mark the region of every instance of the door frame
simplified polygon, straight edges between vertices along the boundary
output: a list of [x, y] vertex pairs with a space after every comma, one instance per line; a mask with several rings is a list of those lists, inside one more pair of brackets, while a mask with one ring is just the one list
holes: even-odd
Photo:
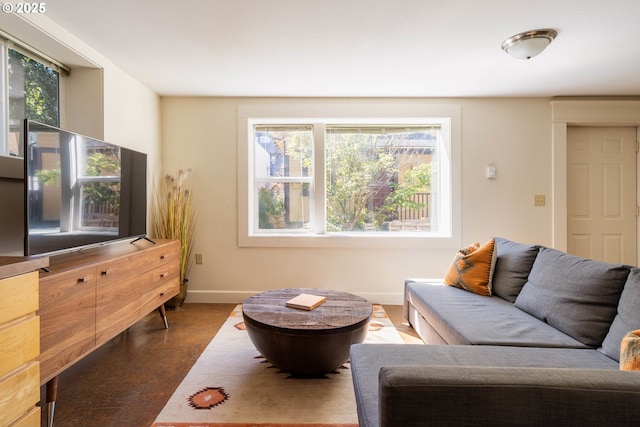
[[[611, 100], [589, 100], [553, 98], [550, 102], [552, 109], [552, 246], [563, 251], [567, 251], [567, 127], [572, 126], [621, 126], [636, 127], [636, 138], [640, 140], [640, 100], [636, 99], [630, 100], [619, 99]], [[640, 245], [640, 227], [637, 227], [637, 245]], [[640, 248], [637, 248], [638, 257], [640, 257]], [[640, 193], [637, 198], [640, 204]], [[640, 169], [640, 163], [636, 168]], [[638, 152], [636, 156], [638, 162]]]

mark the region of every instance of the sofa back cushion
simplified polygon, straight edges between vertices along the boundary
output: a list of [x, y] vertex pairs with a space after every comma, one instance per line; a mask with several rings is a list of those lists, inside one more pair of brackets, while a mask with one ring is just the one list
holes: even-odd
[[617, 313], [599, 351], [616, 361], [620, 361], [621, 342], [625, 335], [631, 331], [640, 329], [640, 269], [636, 268], [632, 268], [627, 279], [618, 304]]
[[515, 302], [516, 307], [548, 323], [552, 326], [581, 342], [592, 347], [599, 347], [612, 324], [624, 285], [630, 270], [629, 267], [582, 258], [549, 248], [541, 248], [533, 265], [527, 281]]
[[492, 294], [513, 303], [528, 279], [529, 273], [538, 253], [539, 247], [535, 245], [530, 245], [511, 241], [497, 236], [495, 239], [497, 247], [497, 257], [492, 284]]

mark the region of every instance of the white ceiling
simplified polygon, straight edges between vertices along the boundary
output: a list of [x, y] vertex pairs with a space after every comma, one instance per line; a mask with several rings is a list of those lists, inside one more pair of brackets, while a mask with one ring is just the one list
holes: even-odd
[[[640, 0], [112, 0], [54, 0], [46, 3], [46, 15], [107, 57], [121, 68], [161, 95], [268, 96], [319, 96], [468, 97], [609, 95], [614, 96], [640, 95]], [[559, 36], [541, 55], [528, 61], [511, 58], [499, 48], [503, 40], [517, 33], [538, 28], [554, 28]]]

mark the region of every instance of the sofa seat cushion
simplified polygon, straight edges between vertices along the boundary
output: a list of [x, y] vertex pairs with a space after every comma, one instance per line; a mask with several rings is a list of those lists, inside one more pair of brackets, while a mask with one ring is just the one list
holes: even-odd
[[511, 303], [497, 297], [483, 297], [440, 283], [407, 282], [405, 291], [409, 304], [413, 305], [435, 331], [447, 344], [500, 345], [538, 347], [583, 348], [587, 346], [517, 308]]
[[379, 426], [379, 372], [382, 367], [427, 365], [450, 366], [522, 367], [543, 368], [603, 369], [618, 370], [618, 363], [595, 350], [583, 349], [562, 349], [492, 346], [439, 346], [400, 344], [360, 344], [351, 346], [351, 367], [360, 426]]
[[632, 268], [627, 279], [618, 304], [617, 313], [605, 338], [600, 349], [604, 354], [613, 359], [619, 361], [622, 339], [628, 333], [634, 330], [640, 329], [640, 269], [636, 268]]
[[510, 302], [514, 302], [528, 278], [529, 273], [539, 251], [539, 246], [514, 242], [497, 236], [495, 239], [497, 247], [497, 258], [492, 281], [492, 294]]
[[532, 267], [527, 282], [522, 289], [515, 302], [516, 307], [521, 309], [587, 345], [596, 348], [600, 346], [614, 319], [618, 303], [629, 272], [630, 268], [619, 264], [613, 264], [582, 258], [549, 248], [541, 248]]

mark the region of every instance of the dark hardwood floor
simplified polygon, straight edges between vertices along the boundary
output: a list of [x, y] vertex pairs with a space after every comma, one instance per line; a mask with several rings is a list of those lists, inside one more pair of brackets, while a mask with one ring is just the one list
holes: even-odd
[[[167, 311], [169, 329], [165, 330], [157, 312], [151, 313], [139, 322], [67, 370], [59, 376], [58, 397], [55, 412], [54, 427], [73, 426], [116, 426], [149, 427], [174, 391], [228, 316], [236, 304], [185, 304], [182, 308]], [[406, 342], [415, 343], [422, 342], [402, 317], [402, 306], [386, 305], [384, 307], [392, 321]], [[45, 390], [41, 388], [41, 402], [43, 421], [46, 415]]]

